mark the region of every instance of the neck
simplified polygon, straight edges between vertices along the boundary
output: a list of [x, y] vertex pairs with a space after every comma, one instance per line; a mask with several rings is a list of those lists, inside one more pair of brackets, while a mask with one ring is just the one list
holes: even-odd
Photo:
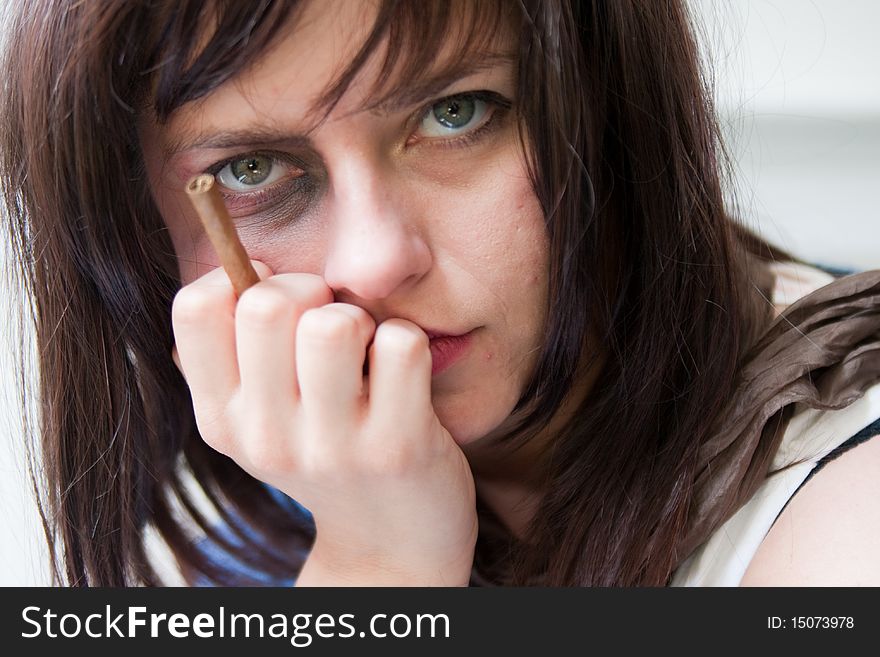
[[537, 437], [516, 451], [498, 457], [498, 452], [505, 448], [494, 447], [495, 456], [488, 455], [489, 449], [469, 450], [467, 455], [473, 472], [477, 494], [487, 507], [492, 510], [512, 533], [519, 538], [523, 538], [540, 502], [542, 494], [542, 475], [547, 469], [542, 463], [545, 459], [545, 445], [539, 443]]
[[581, 368], [577, 381], [559, 409], [547, 425], [529, 441], [514, 451], [499, 443], [501, 437], [508, 434], [511, 426], [515, 420], [513, 416], [491, 433], [464, 449], [473, 473], [477, 493], [488, 508], [494, 512], [514, 536], [521, 539], [528, 533], [528, 528], [537, 511], [546, 488], [545, 483], [549, 477], [552, 452], [560, 431], [573, 417], [593, 386], [603, 363], [600, 358], [588, 368]]

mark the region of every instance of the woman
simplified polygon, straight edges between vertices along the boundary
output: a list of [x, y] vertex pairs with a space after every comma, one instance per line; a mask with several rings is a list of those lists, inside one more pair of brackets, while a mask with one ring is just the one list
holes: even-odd
[[[25, 3], [16, 12], [6, 57], [2, 163], [14, 245], [34, 304], [40, 363], [47, 530], [63, 560], [58, 576], [72, 584], [160, 583], [148, 544], [154, 528], [190, 583], [658, 585], [699, 582], [703, 572], [676, 581], [775, 469], [786, 427], [799, 410], [848, 406], [880, 379], [880, 277], [872, 272], [839, 280], [774, 319], [772, 262], [789, 258], [752, 237], [725, 215], [720, 191], [717, 137], [685, 9], [677, 2], [304, 2]], [[186, 180], [201, 172], [213, 172], [261, 281], [237, 298], [185, 196]], [[839, 493], [840, 478], [862, 477], [858, 494], [873, 494], [869, 474], [880, 467], [877, 441], [867, 441], [818, 474], [779, 517], [808, 512], [812, 531], [825, 531], [832, 519], [810, 500]], [[745, 580], [768, 584], [784, 561], [797, 579], [817, 572], [845, 584], [849, 575], [803, 540], [794, 560], [773, 544], [771, 530]], [[860, 527], [839, 539], [861, 563], [880, 534], [878, 518], [859, 516]], [[820, 451], [798, 454], [812, 469]]]

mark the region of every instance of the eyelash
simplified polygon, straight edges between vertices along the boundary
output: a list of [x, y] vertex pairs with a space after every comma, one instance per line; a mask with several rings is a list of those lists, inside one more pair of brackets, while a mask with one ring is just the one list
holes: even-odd
[[489, 107], [490, 116], [481, 126], [462, 135], [447, 139], [427, 138], [426, 141], [434, 142], [435, 147], [448, 148], [466, 147], [476, 142], [486, 133], [495, 128], [497, 123], [512, 106], [512, 102], [505, 97], [495, 92], [487, 90], [478, 90], [449, 95], [432, 100], [415, 113], [415, 120], [418, 124], [427, 113], [437, 104], [457, 99], [473, 99], [485, 102]]

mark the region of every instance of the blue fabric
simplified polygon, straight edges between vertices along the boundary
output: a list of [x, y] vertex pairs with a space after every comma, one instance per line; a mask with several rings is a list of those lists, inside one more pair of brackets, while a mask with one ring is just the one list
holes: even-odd
[[819, 263], [812, 263], [813, 266], [835, 277], [841, 277], [857, 273], [859, 273], [860, 270]]
[[[254, 580], [258, 585], [284, 587], [292, 586], [296, 582], [296, 577], [280, 578], [273, 577], [246, 564], [227, 552], [222, 546], [207, 538], [202, 538], [196, 547], [213, 565], [231, 574], [239, 575]], [[315, 526], [312, 514], [304, 507], [282, 492], [266, 484], [267, 491], [291, 514], [300, 516], [305, 523]], [[229, 525], [225, 524], [216, 528], [219, 534], [231, 544], [239, 548], [243, 543]], [[200, 577], [193, 585], [200, 587], [210, 587], [216, 584], [206, 577]]]

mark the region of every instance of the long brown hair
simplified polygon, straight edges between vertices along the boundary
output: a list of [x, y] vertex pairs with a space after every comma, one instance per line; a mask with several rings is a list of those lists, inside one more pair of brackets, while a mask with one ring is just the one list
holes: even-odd
[[[483, 505], [475, 571], [485, 582], [556, 585], [663, 585], [684, 556], [676, 549], [687, 528], [699, 446], [707, 440], [732, 391], [742, 355], [768, 318], [750, 294], [755, 286], [742, 244], [768, 250], [726, 217], [722, 201], [718, 136], [686, 9], [680, 0], [522, 0], [517, 3], [433, 3], [390, 0], [382, 3], [371, 35], [323, 102], [331, 108], [378, 45], [388, 38], [387, 78], [404, 81], [426, 67], [455, 19], [466, 16], [474, 43], [511, 18], [519, 34], [517, 110], [535, 192], [543, 207], [551, 244], [550, 307], [544, 352], [518, 407], [525, 418], [507, 441], [511, 448], [526, 441], [556, 413], [577, 378], [588, 335], [604, 356], [600, 376], [587, 399], [557, 437], [543, 501], [525, 539], [516, 541]], [[40, 436], [45, 487], [44, 518], [59, 580], [78, 585], [160, 584], [144, 543], [148, 528], [156, 528], [190, 582], [257, 583], [295, 577], [313, 537], [312, 525], [231, 461], [208, 448], [197, 434], [187, 387], [171, 361], [170, 304], [180, 284], [172, 245], [146, 184], [135, 126], [140, 112], [149, 111], [161, 121], [239, 72], [295, 19], [295, 2], [95, 1], [32, 0], [15, 5], [5, 57], [0, 166], [12, 244], [32, 307], [39, 357]], [[199, 548], [203, 535], [246, 567], [228, 570]], [[749, 481], [759, 480], [767, 463], [757, 458]], [[196, 24], [211, 24], [207, 38], [196, 38]]]

